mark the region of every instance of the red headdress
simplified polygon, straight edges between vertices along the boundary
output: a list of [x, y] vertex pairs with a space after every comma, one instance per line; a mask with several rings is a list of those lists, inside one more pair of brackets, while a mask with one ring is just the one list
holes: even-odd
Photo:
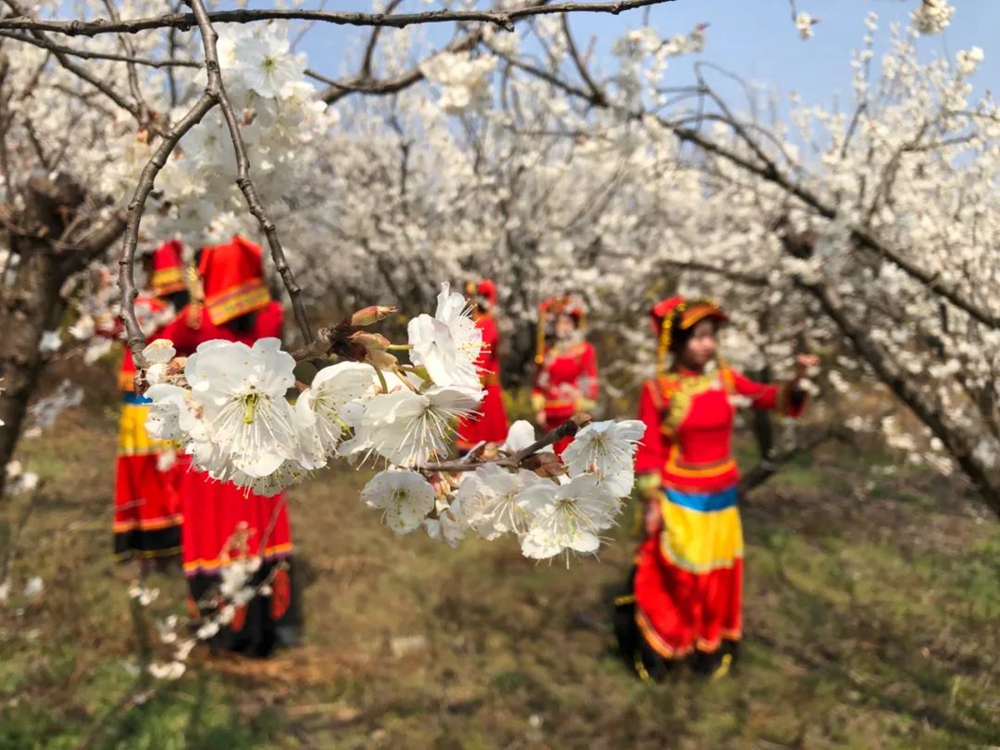
[[152, 255], [152, 267], [151, 286], [156, 297], [163, 297], [187, 288], [183, 270], [182, 251], [182, 244], [176, 240], [170, 240], [160, 245]]
[[704, 299], [689, 301], [682, 297], [679, 296], [662, 300], [652, 307], [650, 314], [654, 328], [658, 336], [657, 361], [657, 372], [661, 373], [665, 370], [667, 356], [671, 348], [673, 330], [687, 330], [702, 320], [711, 319], [724, 323], [728, 321], [728, 317], [718, 304], [710, 300]]
[[586, 324], [586, 311], [582, 300], [576, 297], [565, 295], [547, 299], [539, 305], [539, 315], [537, 335], [536, 363], [541, 364], [545, 355], [545, 337], [547, 321], [551, 316], [568, 315], [573, 318], [577, 326], [581, 327]]
[[465, 288], [465, 295], [470, 298], [478, 296], [485, 299], [491, 306], [495, 306], [497, 302], [498, 296], [496, 284], [491, 280], [487, 279], [483, 279], [477, 282], [471, 280], [466, 283]]
[[204, 303], [207, 307], [210, 321], [215, 325], [221, 325], [240, 316], [262, 309], [272, 301], [263, 275], [262, 252], [259, 246], [235, 234], [231, 242], [207, 248], [203, 251], [198, 270], [204, 286]]

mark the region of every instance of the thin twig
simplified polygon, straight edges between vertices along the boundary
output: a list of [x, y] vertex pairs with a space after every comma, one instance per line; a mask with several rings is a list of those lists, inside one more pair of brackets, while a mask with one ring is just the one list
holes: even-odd
[[180, 60], [174, 59], [156, 60], [117, 54], [92, 52], [54, 43], [44, 38], [40, 39], [15, 32], [0, 30], [0, 37], [8, 38], [12, 40], [28, 44], [52, 51], [85, 59], [91, 59], [123, 62], [157, 68], [166, 67], [201, 67], [200, 63], [192, 60]]
[[[379, 37], [381, 32], [384, 27], [378, 26], [373, 30], [367, 45], [364, 55], [360, 75], [366, 78], [371, 78], [373, 60]], [[387, 15], [391, 14], [396, 10], [403, 0], [390, 0], [390, 1], [383, 12]]]
[[[127, 75], [130, 91], [138, 109], [138, 119], [141, 127], [147, 127], [150, 120], [150, 110], [141, 92], [136, 65], [135, 61], [129, 60], [127, 64]], [[126, 54], [130, 57], [135, 57], [135, 49], [130, 38], [126, 35], [119, 35], [119, 41]], [[104, 4], [109, 14], [115, 22], [120, 21], [120, 17], [115, 7], [113, 0], [104, 0]]]
[[[549, 446], [565, 438], [574, 436], [579, 430], [590, 422], [590, 416], [586, 414], [580, 414], [547, 433], [541, 438], [529, 446], [507, 457], [488, 462], [506, 468], [519, 468], [522, 462]], [[443, 472], [459, 472], [474, 471], [485, 463], [481, 462], [470, 462], [467, 456], [462, 460], [429, 464], [413, 470], [426, 473]]]
[[[424, 75], [421, 70], [422, 62], [409, 70], [389, 78], [377, 79], [363, 72], [342, 81], [334, 80], [307, 69], [305, 73], [317, 80], [327, 84], [328, 88], [319, 94], [319, 98], [328, 104], [332, 104], [353, 93], [363, 93], [373, 95], [386, 95], [396, 93], [424, 79]], [[483, 36], [479, 30], [455, 40], [429, 58], [447, 52], [454, 53], [469, 50], [477, 45]]]
[[605, 96], [603, 91], [596, 83], [591, 76], [584, 61], [581, 56], [570, 30], [568, 16], [563, 15], [561, 20], [563, 32], [567, 43], [567, 48], [577, 70], [584, 82], [591, 91], [594, 98], [606, 104]]
[[157, 175], [182, 137], [218, 103], [211, 76], [205, 92], [192, 107], [161, 140], [157, 148], [143, 169], [133, 197], [128, 206], [125, 233], [121, 258], [118, 284], [122, 294], [121, 318], [127, 334], [126, 343], [131, 352], [137, 368], [145, 369], [148, 364], [142, 354], [146, 341], [145, 336], [138, 323], [133, 302], [138, 294], [134, 277], [134, 261], [142, 212]]

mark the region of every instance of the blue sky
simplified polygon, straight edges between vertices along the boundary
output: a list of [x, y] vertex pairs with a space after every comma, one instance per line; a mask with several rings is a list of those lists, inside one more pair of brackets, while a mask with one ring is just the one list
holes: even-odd
[[[890, 21], [905, 23], [919, 0], [797, 0], [798, 9], [821, 19], [811, 40], [801, 41], [793, 25], [787, 0], [676, 0], [649, 10], [649, 22], [664, 36], [690, 31], [698, 22], [709, 22], [708, 42], [702, 55], [674, 60], [670, 70], [673, 84], [690, 83], [694, 59], [707, 60], [775, 90], [783, 101], [793, 91], [812, 104], [830, 104], [838, 94], [845, 103], [851, 100], [850, 52], [860, 45], [865, 32], [863, 21], [869, 10], [878, 13], [880, 20], [876, 51], [886, 48]], [[977, 90], [995, 88], [1000, 76], [1000, 0], [966, 0], [959, 5], [951, 24], [944, 34], [920, 40], [922, 54], [947, 56], [953, 59], [958, 50], [976, 45], [985, 50], [985, 60], [975, 79]], [[317, 25], [308, 33], [299, 49], [308, 53], [311, 68], [336, 75], [344, 71], [345, 50], [366, 37], [367, 30]], [[571, 27], [584, 45], [596, 36], [598, 49], [605, 54], [612, 41], [630, 27], [642, 25], [644, 10], [614, 16], [590, 14], [574, 15]], [[325, 9], [359, 10], [371, 7], [369, 2], [326, 2]], [[431, 39], [447, 41], [451, 30], [445, 26], [431, 31]], [[427, 9], [428, 5], [413, 1], [406, 3], [406, 10]], [[268, 7], [270, 2], [252, 2], [250, 7]], [[391, 40], [393, 31], [384, 38]]]

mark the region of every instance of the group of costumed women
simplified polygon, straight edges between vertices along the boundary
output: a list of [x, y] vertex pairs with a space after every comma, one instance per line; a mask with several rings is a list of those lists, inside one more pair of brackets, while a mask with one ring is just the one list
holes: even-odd
[[[642, 680], [659, 681], [683, 664], [704, 675], [721, 676], [731, 668], [742, 634], [743, 537], [738, 505], [739, 472], [731, 448], [737, 400], [796, 418], [807, 402], [802, 380], [815, 358], [801, 355], [795, 362], [795, 378], [783, 384], [759, 384], [736, 372], [717, 356], [717, 333], [729, 318], [715, 302], [676, 297], [659, 302], [650, 311], [657, 342], [657, 374], [642, 386], [638, 414], [646, 429], [636, 455], [636, 490], [643, 503], [643, 540], [636, 552], [626, 591], [615, 600], [615, 631], [623, 658]], [[212, 607], [211, 594], [224, 569], [248, 550], [265, 561], [253, 580], [273, 579], [270, 595], [253, 598], [216, 637], [215, 644], [251, 655], [264, 656], [297, 633], [297, 606], [292, 592], [290, 528], [282, 495], [268, 499], [216, 481], [191, 467], [187, 458], [148, 438], [144, 426], [147, 401], [133, 391], [134, 366], [126, 350], [122, 365], [123, 406], [116, 490], [115, 551], [121, 557], [137, 556], [144, 560], [181, 553], [195, 614]], [[229, 243], [203, 249], [186, 276], [178, 243], [165, 243], [151, 255], [150, 292], [136, 299], [136, 308], [153, 329], [151, 338], [169, 338], [181, 356], [191, 354], [201, 342], [216, 339], [248, 343], [282, 333], [282, 311], [265, 284], [259, 247], [237, 236]], [[546, 432], [595, 407], [599, 386], [595, 348], [585, 340], [586, 316], [582, 301], [569, 295], [546, 299], [539, 307], [536, 367], [531, 402], [537, 425]], [[504, 442], [509, 425], [502, 396], [496, 285], [490, 280], [468, 283], [465, 291], [484, 342], [477, 363], [485, 396], [477, 414], [458, 422], [456, 447], [461, 454], [483, 443]], [[552, 447], [560, 455], [571, 438], [564, 438]]]

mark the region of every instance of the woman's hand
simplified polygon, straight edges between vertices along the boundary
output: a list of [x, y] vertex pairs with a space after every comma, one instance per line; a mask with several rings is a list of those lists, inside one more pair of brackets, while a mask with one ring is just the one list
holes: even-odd
[[660, 531], [662, 524], [662, 516], [658, 497], [653, 497], [646, 500], [644, 516], [644, 529], [647, 537], [651, 537], [655, 535]]
[[819, 356], [807, 354], [801, 354], [796, 357], [795, 366], [795, 376], [796, 380], [800, 380], [806, 377], [810, 369], [818, 366], [820, 362]]
[[540, 410], [535, 413], [535, 420], [537, 425], [543, 432], [547, 432], [547, 421], [546, 416], [544, 410]]

